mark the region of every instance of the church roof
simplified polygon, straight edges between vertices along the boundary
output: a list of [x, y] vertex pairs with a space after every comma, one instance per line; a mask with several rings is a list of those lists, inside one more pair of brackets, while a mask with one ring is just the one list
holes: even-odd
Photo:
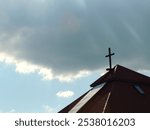
[[60, 113], [97, 113], [106, 112], [110, 113], [121, 112], [150, 112], [150, 77], [144, 75], [124, 67], [119, 65], [116, 65], [116, 66], [97, 80], [89, 86], [93, 87], [87, 92], [73, 102], [69, 105], [60, 111]]
[[113, 69], [105, 74], [89, 86], [94, 87], [104, 82], [107, 82], [115, 80], [116, 81], [128, 82], [132, 83], [145, 84], [149, 84], [150, 86], [150, 77], [144, 75], [139, 73], [132, 70], [119, 65], [116, 65]]

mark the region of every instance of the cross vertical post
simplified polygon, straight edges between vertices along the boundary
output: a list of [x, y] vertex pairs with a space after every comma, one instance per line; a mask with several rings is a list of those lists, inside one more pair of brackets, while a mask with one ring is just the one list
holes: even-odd
[[111, 57], [116, 53], [111, 53], [111, 48], [108, 48], [108, 55], [104, 56], [106, 57], [109, 57], [109, 68], [105, 69], [108, 71], [112, 70], [112, 62]]

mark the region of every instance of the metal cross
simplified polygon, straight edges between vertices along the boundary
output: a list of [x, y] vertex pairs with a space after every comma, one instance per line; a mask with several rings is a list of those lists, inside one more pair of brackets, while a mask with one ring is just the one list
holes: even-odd
[[116, 53], [111, 53], [111, 48], [108, 48], [108, 55], [104, 56], [106, 57], [109, 57], [109, 68], [105, 69], [108, 71], [112, 70], [112, 63], [111, 56], [112, 56]]

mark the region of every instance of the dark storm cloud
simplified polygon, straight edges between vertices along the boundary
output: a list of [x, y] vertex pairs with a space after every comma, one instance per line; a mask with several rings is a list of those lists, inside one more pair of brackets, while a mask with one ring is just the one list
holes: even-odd
[[[26, 60], [32, 63], [52, 68], [55, 73], [65, 73], [74, 72], [85, 69], [90, 70], [95, 70], [107, 65], [107, 61], [104, 56], [107, 52], [107, 48], [110, 47], [116, 52], [116, 56], [114, 56], [114, 64], [121, 64], [135, 67], [136, 68], [145, 68], [149, 67], [150, 44], [150, 2], [147, 0], [109, 0], [29, 0], [31, 1], [23, 0], [6, 0], [4, 1], [0, 0], [0, 32], [1, 36], [0, 47], [0, 52], [5, 52], [18, 58]], [[16, 39], [17, 44], [13, 43]], [[19, 41], [16, 37], [19, 37]], [[12, 41], [13, 37], [14, 39], [12, 44]]]

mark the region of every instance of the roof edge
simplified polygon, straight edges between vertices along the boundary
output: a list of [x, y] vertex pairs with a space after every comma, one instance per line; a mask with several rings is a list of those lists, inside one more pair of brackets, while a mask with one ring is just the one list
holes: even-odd
[[141, 84], [150, 84], [150, 77], [149, 77], [145, 75], [135, 71], [127, 68], [123, 66], [117, 64], [117, 65], [114, 66], [113, 69], [107, 72], [102, 76], [99, 78], [89, 86], [93, 87], [97, 87], [96, 86], [101, 84], [105, 82], [116, 81], [127, 82]]

